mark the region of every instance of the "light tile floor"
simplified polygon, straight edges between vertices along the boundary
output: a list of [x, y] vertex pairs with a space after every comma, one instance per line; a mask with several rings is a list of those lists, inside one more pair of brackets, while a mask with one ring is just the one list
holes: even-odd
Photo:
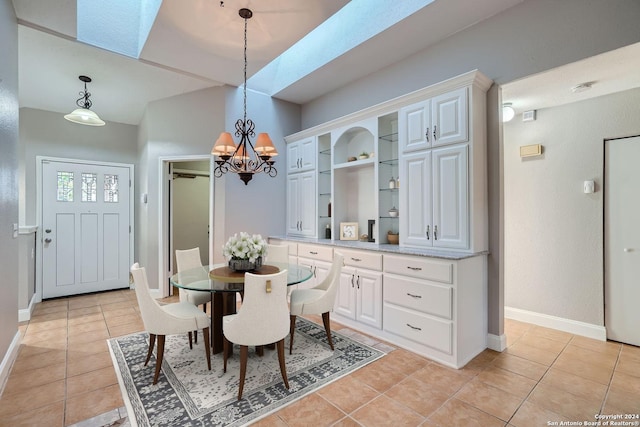
[[[504, 320], [508, 349], [502, 353], [486, 350], [461, 370], [454, 370], [402, 349], [393, 351], [383, 358], [337, 381], [257, 422], [256, 426], [441, 426], [512, 426], [519, 427], [559, 425], [563, 422], [594, 422], [596, 414], [620, 415], [640, 413], [640, 348], [613, 342], [603, 342], [512, 320]], [[31, 321], [20, 325], [23, 338], [19, 353], [0, 400], [0, 426], [43, 426], [47, 427], [125, 425], [123, 402], [106, 343], [107, 338], [143, 330], [134, 291], [125, 290], [46, 301], [36, 307]], [[342, 325], [331, 323], [335, 330], [342, 329]]]

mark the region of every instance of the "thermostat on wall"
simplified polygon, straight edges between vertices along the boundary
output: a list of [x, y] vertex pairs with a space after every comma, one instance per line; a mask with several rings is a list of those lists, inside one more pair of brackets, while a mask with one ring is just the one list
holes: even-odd
[[536, 110], [530, 110], [522, 113], [522, 121], [524, 122], [531, 121], [535, 121], [536, 119]]

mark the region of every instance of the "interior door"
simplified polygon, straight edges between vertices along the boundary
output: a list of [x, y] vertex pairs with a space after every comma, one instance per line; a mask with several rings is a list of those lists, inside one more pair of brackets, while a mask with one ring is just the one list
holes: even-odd
[[638, 220], [640, 216], [640, 153], [640, 136], [635, 137], [605, 141], [605, 187], [604, 191], [605, 203], [605, 323], [608, 339], [614, 340], [640, 346], [640, 311], [637, 306], [640, 299], [640, 226]]
[[130, 169], [126, 166], [111, 166], [86, 163], [43, 161], [42, 169], [43, 281], [43, 298], [49, 298], [129, 287], [130, 239]]

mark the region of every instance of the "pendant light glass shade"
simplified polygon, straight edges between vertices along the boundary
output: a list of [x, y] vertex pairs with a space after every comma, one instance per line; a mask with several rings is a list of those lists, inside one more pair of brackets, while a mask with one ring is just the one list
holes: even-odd
[[105, 122], [94, 112], [88, 109], [83, 108], [79, 108], [68, 114], [63, 117], [69, 121], [80, 124], [92, 126], [104, 126]]
[[64, 116], [65, 119], [74, 123], [92, 126], [104, 126], [105, 122], [94, 112], [90, 110], [92, 103], [90, 99], [91, 94], [87, 90], [87, 84], [93, 80], [89, 77], [82, 75], [78, 77], [84, 84], [84, 91], [78, 92], [81, 96], [76, 100], [76, 104], [79, 108]]

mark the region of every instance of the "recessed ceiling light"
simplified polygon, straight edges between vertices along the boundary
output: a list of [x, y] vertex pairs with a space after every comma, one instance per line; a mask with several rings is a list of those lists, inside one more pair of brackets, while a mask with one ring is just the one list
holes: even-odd
[[592, 88], [593, 83], [595, 82], [585, 82], [572, 87], [571, 90], [574, 93], [578, 93], [586, 91]]

